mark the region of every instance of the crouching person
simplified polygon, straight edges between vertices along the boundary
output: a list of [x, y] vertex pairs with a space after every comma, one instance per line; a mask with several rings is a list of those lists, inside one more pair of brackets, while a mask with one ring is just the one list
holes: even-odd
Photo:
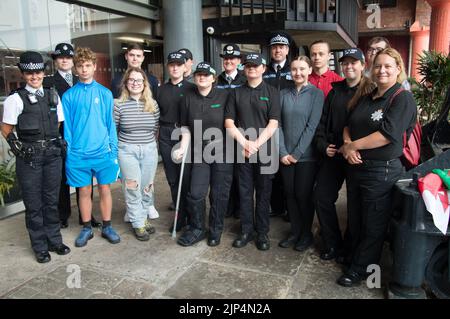
[[91, 227], [92, 205], [91, 193], [92, 189], [91, 182], [93, 175], [97, 179], [100, 198], [100, 207], [103, 221], [102, 232], [102, 237], [106, 238], [109, 242], [115, 244], [120, 242], [120, 238], [111, 225], [112, 198], [109, 184], [117, 180], [119, 169], [117, 157], [117, 134], [113, 116], [113, 109], [114, 105], [112, 93], [106, 88], [95, 81], [93, 77], [96, 69], [96, 55], [88, 48], [77, 48], [74, 60], [75, 67], [79, 77], [79, 82], [64, 94], [62, 103], [65, 117], [64, 134], [67, 144], [66, 173], [68, 185], [79, 188], [80, 194], [79, 204], [83, 225], [82, 229], [75, 242], [75, 247], [83, 247], [94, 235]]
[[119, 162], [122, 175], [122, 181], [125, 198], [127, 213], [137, 239], [143, 241], [149, 240], [149, 235], [155, 232], [155, 228], [151, 226], [147, 216], [154, 202], [153, 198], [154, 190], [153, 184], [158, 162], [158, 154], [156, 142], [156, 137], [159, 125], [159, 108], [151, 93], [150, 86], [144, 71], [139, 68], [129, 68], [123, 78], [121, 85], [121, 95], [115, 104], [114, 113], [119, 142]]
[[[42, 57], [38, 52], [27, 51], [20, 56], [19, 68], [26, 83], [25, 87], [18, 90], [7, 98], [4, 103], [2, 134], [7, 140], [16, 159], [16, 172], [26, 210], [25, 212], [26, 226], [29, 233], [32, 248], [39, 263], [45, 263], [51, 260], [50, 251], [62, 255], [68, 254], [70, 250], [62, 241], [60, 230], [58, 207], [58, 200], [62, 170], [62, 162], [61, 151], [63, 144], [59, 132], [59, 123], [64, 121], [61, 103], [56, 91], [42, 88], [45, 64]], [[16, 127], [17, 137], [12, 131]]]

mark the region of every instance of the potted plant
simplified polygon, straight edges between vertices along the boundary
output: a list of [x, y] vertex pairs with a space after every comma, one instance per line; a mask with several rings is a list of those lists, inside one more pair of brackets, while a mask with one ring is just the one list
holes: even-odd
[[422, 76], [422, 80], [418, 83], [414, 78], [410, 79], [412, 84], [412, 91], [419, 107], [419, 118], [422, 125], [434, 121], [439, 115], [441, 113], [446, 92], [450, 85], [450, 57], [434, 51], [423, 51], [423, 54], [419, 56], [418, 67], [418, 73]]
[[7, 192], [9, 194], [10, 189], [14, 186], [15, 182], [15, 166], [14, 157], [7, 161], [0, 163], [0, 206], [5, 206], [5, 205], [4, 197]]

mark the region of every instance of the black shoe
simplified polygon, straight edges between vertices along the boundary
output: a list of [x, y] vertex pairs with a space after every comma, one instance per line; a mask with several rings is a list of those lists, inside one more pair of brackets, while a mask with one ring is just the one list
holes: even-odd
[[97, 221], [92, 215], [91, 220], [91, 226], [94, 228], [98, 228], [102, 226], [102, 223]]
[[174, 211], [175, 209], [175, 205], [172, 203], [171, 203], [168, 208], [170, 211]]
[[[91, 218], [91, 227], [98, 228], [102, 226], [102, 223], [97, 221], [92, 215]], [[84, 225], [83, 221], [82, 220], [80, 216], [79, 218], [79, 225]]]
[[298, 241], [294, 248], [297, 251], [302, 252], [306, 251], [309, 247], [313, 245], [314, 241], [312, 236], [306, 236]]
[[256, 242], [256, 246], [258, 250], [260, 250], [264, 251], [269, 250], [270, 246], [270, 241], [267, 234], [258, 234]]
[[240, 234], [238, 238], [234, 240], [232, 246], [236, 248], [241, 248], [245, 246], [251, 241], [253, 240], [253, 235], [249, 233], [242, 233], [244, 234]]
[[45, 263], [50, 262], [51, 258], [50, 253], [49, 255], [48, 251], [40, 251], [42, 252], [37, 252], [35, 253], [36, 259], [38, 263]]
[[218, 246], [220, 244], [221, 236], [219, 235], [220, 236], [214, 235], [215, 236], [210, 235], [208, 236], [207, 245], [211, 247]]
[[71, 251], [69, 247], [62, 243], [58, 246], [49, 246], [49, 251], [51, 252], [55, 252], [59, 255], [65, 255], [70, 253]]
[[337, 284], [338, 284], [345, 287], [351, 287], [360, 284], [362, 280], [364, 280], [367, 276], [364, 274], [360, 274], [354, 271], [350, 270], [347, 271], [347, 272], [340, 276], [337, 280]]
[[290, 236], [279, 242], [278, 246], [282, 248], [290, 248], [295, 246], [298, 240], [298, 237], [294, 236]]
[[198, 229], [189, 229], [184, 232], [177, 241], [178, 244], [182, 246], [191, 246], [202, 240], [206, 237], [205, 231]]
[[63, 229], [68, 227], [68, 220], [61, 220], [60, 223], [60, 228]]
[[338, 249], [333, 247], [331, 247], [321, 252], [320, 257], [323, 260], [331, 260], [337, 258], [339, 255]]
[[282, 216], [282, 217], [285, 222], [290, 222], [290, 220], [289, 213], [288, 215], [287, 213]]
[[284, 212], [274, 211], [270, 211], [269, 216], [272, 217], [276, 217], [281, 216], [285, 214]]

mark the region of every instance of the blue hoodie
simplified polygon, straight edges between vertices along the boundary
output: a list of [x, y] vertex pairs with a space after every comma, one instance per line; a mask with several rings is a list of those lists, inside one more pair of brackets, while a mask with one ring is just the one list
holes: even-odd
[[64, 114], [65, 118], [64, 129], [64, 137], [68, 144], [67, 157], [67, 162], [76, 163], [81, 166], [90, 165], [82, 161], [89, 160], [101, 160], [109, 157], [117, 158], [117, 134], [113, 114], [114, 105], [113, 98], [111, 91], [95, 81], [87, 84], [79, 82], [65, 93], [62, 100]]

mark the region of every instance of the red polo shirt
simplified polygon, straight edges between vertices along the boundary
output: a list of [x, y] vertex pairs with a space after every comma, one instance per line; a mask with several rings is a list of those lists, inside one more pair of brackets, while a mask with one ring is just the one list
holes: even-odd
[[327, 96], [329, 92], [332, 88], [331, 83], [343, 80], [344, 79], [334, 72], [328, 69], [324, 74], [320, 75], [317, 74], [313, 71], [309, 77], [309, 82], [318, 88], [323, 91], [325, 98]]

